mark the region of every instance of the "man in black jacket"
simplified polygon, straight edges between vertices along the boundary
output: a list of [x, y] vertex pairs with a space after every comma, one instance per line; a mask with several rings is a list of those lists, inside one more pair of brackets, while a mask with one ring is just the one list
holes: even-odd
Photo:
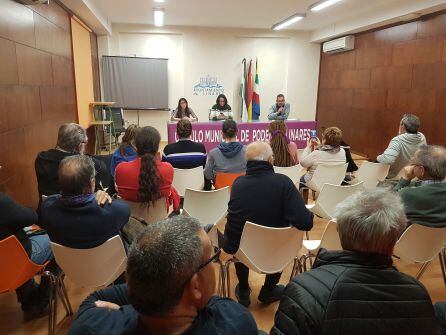
[[339, 235], [343, 251], [327, 251], [323, 249], [319, 252], [312, 270], [295, 277], [287, 286], [275, 317], [275, 323], [271, 331], [273, 335], [285, 334], [290, 335], [314, 334], [327, 335], [347, 335], [351, 334], [372, 335], [409, 335], [432, 335], [437, 333], [434, 312], [431, 300], [424, 286], [413, 277], [399, 272], [392, 265], [392, 256], [395, 243], [406, 226], [403, 204], [398, 196], [384, 189], [354, 194], [338, 206], [336, 215]]
[[[271, 227], [286, 227], [293, 226], [300, 230], [309, 231], [312, 227], [313, 215], [306, 208], [303, 200], [294, 184], [287, 176], [274, 173], [273, 165], [273, 151], [267, 142], [253, 142], [246, 149], [247, 166], [246, 175], [237, 178], [233, 185], [228, 209], [227, 224], [225, 230], [225, 242], [224, 251], [230, 254], [235, 254], [238, 250], [243, 229], [247, 220], [259, 225]], [[266, 275], [265, 282], [258, 297], [260, 302], [269, 303], [279, 300], [284, 290], [284, 285], [277, 285], [280, 279], [281, 273]], [[239, 283], [236, 287], [236, 295], [240, 303], [246, 306], [250, 305], [249, 269], [241, 263], [236, 262], [235, 266]]]

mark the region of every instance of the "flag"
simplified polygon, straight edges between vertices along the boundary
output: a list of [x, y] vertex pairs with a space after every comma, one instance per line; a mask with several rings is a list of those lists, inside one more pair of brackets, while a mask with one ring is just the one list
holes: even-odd
[[250, 62], [247, 75], [247, 79], [246, 96], [246, 103], [248, 115], [248, 120], [251, 121], [252, 119], [252, 94], [253, 96], [252, 87], [252, 77], [251, 73], [252, 61], [251, 59]]
[[242, 64], [243, 62], [243, 70], [241, 86], [240, 92], [241, 98], [241, 118], [242, 122], [247, 122], [248, 120], [248, 115], [247, 111], [245, 94], [246, 88], [246, 59], [243, 59]]
[[260, 105], [259, 88], [259, 84], [258, 65], [258, 61], [256, 58], [256, 69], [254, 85], [252, 100], [252, 119], [255, 120], [259, 120], [260, 112]]

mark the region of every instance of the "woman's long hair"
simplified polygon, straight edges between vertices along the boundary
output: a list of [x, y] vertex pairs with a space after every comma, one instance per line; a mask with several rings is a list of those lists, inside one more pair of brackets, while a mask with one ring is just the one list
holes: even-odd
[[289, 140], [286, 134], [287, 129], [285, 123], [282, 121], [274, 121], [269, 124], [269, 131], [271, 135], [270, 144], [273, 151], [274, 157], [274, 165], [281, 167], [289, 167], [294, 165], [293, 160], [288, 148]]
[[138, 195], [141, 202], [153, 203], [153, 202], [161, 197], [159, 187], [161, 180], [155, 162], [161, 138], [158, 130], [150, 126], [142, 127], [137, 135], [135, 140], [138, 156], [141, 157], [141, 165], [139, 177], [139, 184]]
[[125, 154], [125, 149], [133, 144], [134, 144], [135, 138], [139, 128], [136, 124], [132, 124], [127, 127], [127, 128], [123, 136], [122, 141], [119, 147], [119, 152], [123, 157]]
[[[224, 110], [228, 109], [228, 101], [225, 95], [224, 94], [220, 94], [220, 96], [219, 94], [216, 100], [217, 109], [220, 110]], [[219, 102], [220, 98], [223, 98], [225, 103], [224, 106], [220, 106]]]
[[188, 117], [192, 116], [191, 115], [188, 105], [188, 103], [186, 99], [184, 98], [180, 98], [178, 102], [177, 111], [176, 115], [174, 116], [177, 118], [182, 118], [182, 111], [181, 102], [185, 101], [184, 102], [186, 103], [186, 107], [184, 111], [185, 115]]

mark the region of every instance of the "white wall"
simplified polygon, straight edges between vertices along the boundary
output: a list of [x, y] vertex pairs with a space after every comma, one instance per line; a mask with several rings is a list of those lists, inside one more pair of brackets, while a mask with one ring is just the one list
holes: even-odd
[[[216, 96], [193, 95], [193, 87], [205, 76], [217, 77], [218, 83], [222, 85], [238, 121], [241, 103], [239, 94], [242, 72], [242, 59], [259, 58], [261, 120], [266, 120], [266, 109], [273, 103], [278, 93], [283, 93], [291, 106], [290, 118], [305, 120], [315, 120], [319, 70], [320, 45], [309, 42], [310, 34], [293, 32], [277, 32], [257, 30], [177, 27], [158, 30], [150, 26], [132, 25], [113, 25], [113, 36], [98, 37], [99, 55], [112, 55], [169, 58], [169, 103], [171, 109], [175, 108], [180, 97], [185, 97], [201, 121], [207, 120], [208, 110], [215, 102]], [[166, 112], [140, 111], [140, 125], [153, 125], [162, 131], [163, 140], [167, 139], [165, 122], [168, 118]], [[136, 120], [136, 112], [128, 112], [126, 116], [134, 123]]]

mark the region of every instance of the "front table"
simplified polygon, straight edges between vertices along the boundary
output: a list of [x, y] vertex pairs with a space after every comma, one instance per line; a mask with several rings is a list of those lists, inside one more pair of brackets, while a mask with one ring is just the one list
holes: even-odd
[[[196, 142], [203, 143], [205, 146], [208, 152], [219, 144], [222, 140], [221, 136], [222, 122], [216, 121], [214, 122], [198, 122], [192, 123], [193, 129], [191, 139]], [[270, 122], [242, 122], [237, 123], [238, 129], [238, 140], [245, 145], [255, 141], [269, 141], [270, 139], [268, 128]], [[316, 121], [286, 121], [287, 129], [287, 134], [291, 141], [295, 142], [300, 149], [305, 148], [310, 137], [311, 131], [316, 129]], [[168, 143], [174, 143], [178, 141], [178, 137], [176, 131], [176, 122], [168, 122], [167, 126], [168, 134]]]

